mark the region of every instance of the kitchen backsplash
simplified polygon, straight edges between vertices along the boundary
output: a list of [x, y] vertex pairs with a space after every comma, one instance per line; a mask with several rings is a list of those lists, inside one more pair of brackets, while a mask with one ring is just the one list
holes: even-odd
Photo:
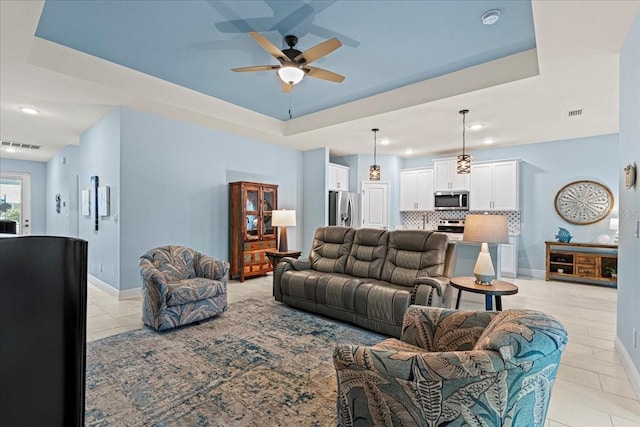
[[[410, 212], [401, 212], [402, 225], [406, 228], [411, 229], [422, 229], [426, 214], [426, 220], [427, 228], [431, 229], [435, 229], [440, 219], [464, 219], [467, 214], [482, 214], [486, 211], [424, 211], [420, 212], [416, 211]], [[516, 211], [497, 211], [490, 214], [495, 214], [506, 215], [508, 219], [508, 226], [511, 234], [519, 234], [520, 230], [520, 212]]]

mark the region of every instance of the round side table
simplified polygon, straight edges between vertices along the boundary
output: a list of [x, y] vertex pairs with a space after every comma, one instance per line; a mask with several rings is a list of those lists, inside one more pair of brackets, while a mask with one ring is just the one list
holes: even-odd
[[512, 295], [518, 293], [518, 287], [514, 284], [499, 280], [493, 280], [490, 285], [475, 284], [475, 277], [455, 277], [450, 279], [450, 283], [454, 288], [458, 289], [458, 292], [455, 309], [459, 309], [460, 302], [462, 291], [483, 294], [485, 295], [485, 305], [487, 311], [493, 311], [493, 297], [495, 297], [496, 307], [496, 311], [502, 311], [501, 295]]

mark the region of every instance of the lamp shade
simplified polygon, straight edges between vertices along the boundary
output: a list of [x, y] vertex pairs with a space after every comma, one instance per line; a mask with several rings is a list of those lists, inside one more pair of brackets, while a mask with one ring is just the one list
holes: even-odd
[[303, 70], [295, 66], [286, 65], [277, 69], [277, 74], [281, 80], [285, 83], [294, 85], [300, 82], [303, 78], [305, 74]]
[[296, 226], [296, 210], [272, 210], [272, 226]]
[[503, 215], [493, 215], [471, 214], [466, 216], [464, 229], [463, 240], [472, 242], [485, 243], [491, 243], [500, 244], [509, 243], [508, 226], [507, 216]]

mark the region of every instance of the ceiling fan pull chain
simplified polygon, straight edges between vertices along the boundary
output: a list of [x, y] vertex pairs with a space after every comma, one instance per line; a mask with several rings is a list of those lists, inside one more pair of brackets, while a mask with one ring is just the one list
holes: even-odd
[[[291, 89], [289, 92], [289, 116], [291, 120], [292, 118], [292, 102], [293, 92]], [[292, 87], [291, 83], [290, 84]]]

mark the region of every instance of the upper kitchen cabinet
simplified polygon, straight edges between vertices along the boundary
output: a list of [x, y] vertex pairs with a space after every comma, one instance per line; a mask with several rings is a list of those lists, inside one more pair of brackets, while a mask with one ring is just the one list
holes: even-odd
[[435, 186], [434, 191], [458, 190], [470, 190], [470, 178], [469, 174], [457, 174], [457, 168], [456, 159], [444, 159], [434, 161], [434, 171], [435, 177], [434, 184]]
[[344, 166], [332, 163], [329, 163], [329, 190], [334, 191], [349, 191], [349, 167]]
[[515, 211], [519, 210], [519, 169], [517, 160], [504, 161], [485, 163], [472, 163], [471, 169], [470, 204], [470, 210], [476, 211], [480, 210], [491, 211]]
[[427, 169], [421, 169], [405, 170], [400, 172], [400, 211], [426, 211], [433, 210], [434, 176], [434, 171], [431, 167]]

